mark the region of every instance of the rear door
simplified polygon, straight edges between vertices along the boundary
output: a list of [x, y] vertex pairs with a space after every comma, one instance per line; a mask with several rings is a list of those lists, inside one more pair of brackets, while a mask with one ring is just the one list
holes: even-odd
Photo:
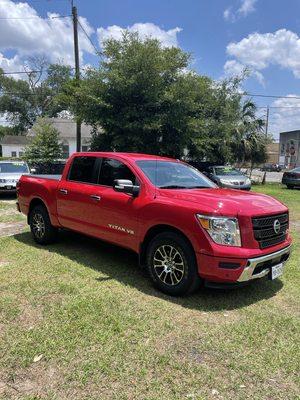
[[98, 184], [97, 184], [101, 161], [101, 159], [93, 156], [78, 156], [74, 158], [67, 177], [59, 183], [57, 197], [57, 211], [60, 224], [64, 227], [91, 235], [95, 235], [99, 236], [99, 227], [95, 227], [95, 220], [94, 216], [95, 210], [94, 205], [99, 202]]

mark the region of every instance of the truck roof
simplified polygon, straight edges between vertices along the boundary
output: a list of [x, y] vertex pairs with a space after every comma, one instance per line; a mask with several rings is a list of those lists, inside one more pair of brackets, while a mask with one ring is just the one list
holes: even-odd
[[172, 161], [176, 160], [174, 158], [158, 156], [159, 155], [152, 155], [140, 153], [115, 152], [77, 152], [79, 153], [74, 153], [73, 156], [81, 156], [85, 155], [90, 156], [104, 157], [119, 156], [123, 158], [124, 159], [136, 161], [137, 160], [158, 160], [156, 159], [163, 160]]

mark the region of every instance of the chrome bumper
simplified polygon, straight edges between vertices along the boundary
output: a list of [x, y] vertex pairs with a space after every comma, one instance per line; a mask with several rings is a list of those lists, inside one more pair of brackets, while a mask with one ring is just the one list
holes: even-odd
[[247, 264], [244, 270], [240, 276], [238, 280], [238, 282], [244, 282], [255, 279], [261, 278], [267, 275], [270, 271], [270, 267], [267, 267], [260, 272], [254, 275], [254, 271], [257, 265], [261, 263], [274, 260], [278, 258], [279, 260], [282, 256], [286, 255], [286, 257], [283, 261], [279, 261], [279, 263], [281, 262], [286, 263], [290, 255], [291, 249], [291, 245], [287, 247], [274, 253], [272, 253], [262, 256], [255, 258], [253, 258], [249, 259]]

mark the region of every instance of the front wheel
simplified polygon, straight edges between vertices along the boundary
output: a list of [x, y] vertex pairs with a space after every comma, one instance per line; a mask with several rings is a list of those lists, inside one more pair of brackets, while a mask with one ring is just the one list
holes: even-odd
[[292, 185], [287, 185], [287, 189], [293, 189], [295, 187]]
[[176, 296], [184, 295], [193, 292], [198, 288], [200, 281], [195, 255], [192, 247], [188, 241], [181, 235], [173, 232], [164, 232], [153, 238], [148, 247], [147, 252], [147, 265], [150, 276], [156, 288], [169, 295]]
[[29, 223], [34, 240], [38, 243], [43, 245], [52, 243], [56, 241], [58, 232], [58, 229], [52, 226], [48, 213], [47, 209], [42, 205], [37, 205], [31, 210], [29, 218]]

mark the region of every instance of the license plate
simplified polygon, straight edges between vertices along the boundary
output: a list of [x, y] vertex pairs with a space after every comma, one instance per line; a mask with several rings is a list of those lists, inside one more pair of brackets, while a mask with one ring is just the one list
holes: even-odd
[[12, 186], [6, 186], [7, 190], [11, 190], [12, 188]]
[[281, 264], [276, 265], [271, 268], [271, 279], [273, 280], [277, 278], [283, 274], [283, 271], [284, 267], [283, 263], [279, 263]]

